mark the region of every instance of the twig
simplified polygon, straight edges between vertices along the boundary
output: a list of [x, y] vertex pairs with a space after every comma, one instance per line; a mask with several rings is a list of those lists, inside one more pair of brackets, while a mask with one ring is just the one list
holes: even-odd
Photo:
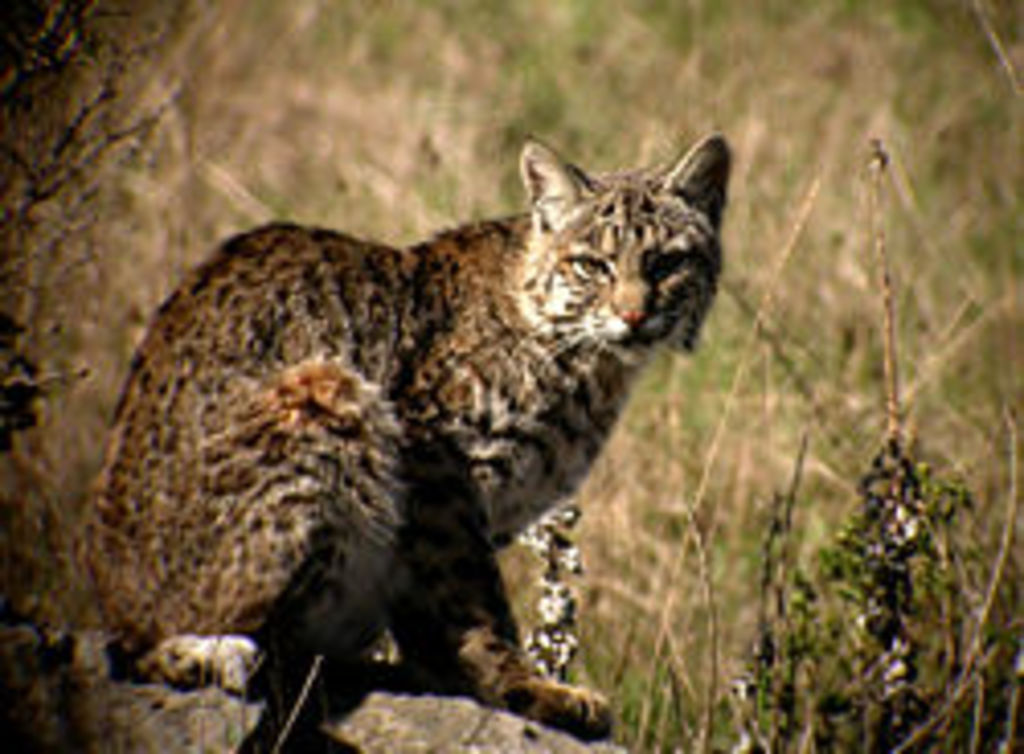
[[710, 647], [708, 688], [705, 700], [702, 726], [699, 732], [700, 750], [706, 754], [711, 751], [711, 738], [714, 720], [714, 710], [717, 694], [717, 682], [719, 655], [719, 635], [716, 603], [713, 583], [710, 572], [709, 560], [703, 534], [698, 526], [693, 509], [684, 502], [684, 509], [688, 523], [693, 534], [698, 563], [699, 577], [702, 587], [702, 591], [708, 613], [708, 630]]
[[286, 722], [279, 734], [272, 748], [273, 754], [280, 753], [307, 699], [320, 670], [323, 659], [323, 655], [316, 655], [312, 663], [303, 685]]
[[1020, 678], [1024, 675], [1024, 646], [1019, 646], [1015, 656], [1015, 666], [1014, 671], [1016, 676], [1007, 710], [1004, 740], [1012, 744], [1016, 740], [1018, 720], [1022, 718], [1022, 698], [1021, 689], [1023, 685]]
[[880, 138], [872, 138], [871, 143], [871, 153], [869, 163], [871, 182], [869, 194], [869, 220], [874, 250], [879, 268], [883, 307], [884, 329], [884, 364], [886, 387], [887, 437], [891, 446], [899, 445], [901, 438], [901, 409], [900, 405], [895, 332], [895, 306], [893, 301], [891, 277], [884, 230], [880, 215], [882, 181], [890, 159]]
[[[782, 673], [781, 664], [790, 632], [790, 624], [787, 601], [788, 572], [791, 554], [788, 545], [792, 519], [792, 512], [802, 476], [808, 444], [808, 436], [806, 430], [802, 435], [788, 490], [773, 495], [769, 527], [762, 546], [762, 564], [758, 610], [758, 636], [754, 659], [754, 682], [759, 686], [766, 677], [770, 684], [771, 715], [769, 737], [769, 745], [774, 747], [779, 740], [781, 706], [777, 702], [781, 699]], [[774, 597], [774, 612], [769, 616], [771, 598]], [[786, 712], [792, 724], [792, 708]]]
[[1024, 89], [1018, 77], [1011, 58], [1007, 53], [984, 11], [981, 0], [973, 0], [972, 8], [987, 39], [1009, 79], [1015, 94], [1020, 95]]
[[[791, 624], [790, 615], [786, 599], [791, 557], [790, 546], [790, 534], [792, 526], [792, 513], [799, 487], [802, 479], [804, 463], [808, 445], [808, 436], [806, 431], [802, 436], [789, 487], [785, 495], [783, 507], [778, 558], [778, 578], [775, 586], [776, 596], [776, 615], [779, 622], [781, 634], [777, 652], [786, 651], [781, 648], [788, 646], [791, 633]], [[772, 723], [773, 743], [777, 740], [779, 720], [779, 700], [783, 699], [782, 686], [784, 681], [782, 674], [785, 669], [777, 661], [772, 671], [773, 710]], [[788, 736], [795, 724], [795, 710], [792, 706], [785, 710], [786, 718], [785, 723]], [[796, 670], [793, 658], [785, 658], [788, 668], [789, 678], [785, 680], [794, 682]]]
[[975, 706], [971, 737], [969, 749], [970, 754], [977, 754], [981, 751], [982, 739], [983, 718], [985, 698], [985, 690], [984, 677], [978, 674], [975, 678], [975, 684], [977, 688], [975, 695]]
[[[675, 684], [679, 683], [679, 676], [675, 670], [675, 666], [680, 665], [678, 650], [674, 647], [671, 634], [666, 630], [658, 634], [648, 670], [648, 687], [643, 699], [638, 725], [636, 726], [637, 734], [633, 744], [637, 748], [646, 748], [644, 740], [654, 712], [654, 698], [658, 684], [658, 668], [663, 655], [669, 656], [668, 668], [671, 678]], [[693, 690], [689, 689], [692, 695], [697, 696]], [[679, 720], [682, 724], [683, 720], [680, 714]], [[672, 690], [678, 690], [678, 684]], [[695, 534], [694, 539], [698, 538]]]

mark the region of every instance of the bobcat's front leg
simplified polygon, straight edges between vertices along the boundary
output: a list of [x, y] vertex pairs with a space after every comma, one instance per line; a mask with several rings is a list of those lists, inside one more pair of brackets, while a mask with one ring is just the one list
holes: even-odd
[[535, 670], [518, 643], [517, 634], [493, 548], [485, 532], [483, 514], [470, 495], [457, 495], [451, 483], [419, 489], [410, 502], [409, 521], [401, 537], [399, 548], [409, 583], [392, 608], [392, 630], [410, 669], [435, 689], [452, 693], [468, 693], [493, 706], [504, 708], [588, 740], [605, 737], [611, 730], [611, 716], [606, 701], [596, 693], [545, 678]]
[[463, 632], [459, 657], [464, 669], [474, 677], [477, 693], [482, 700], [493, 705], [506, 708], [516, 713], [566, 731], [582, 739], [588, 740], [604, 738], [610, 734], [612, 722], [607, 702], [601, 695], [588, 689], [573, 686], [540, 676], [533, 668], [518, 645], [495, 636], [489, 628], [483, 626]]

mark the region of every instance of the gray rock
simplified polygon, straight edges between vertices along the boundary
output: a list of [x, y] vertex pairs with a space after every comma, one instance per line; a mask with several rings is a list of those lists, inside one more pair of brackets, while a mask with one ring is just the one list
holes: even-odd
[[547, 753], [572, 754], [620, 754], [626, 750], [609, 743], [585, 744], [566, 734], [542, 726], [509, 713], [485, 707], [468, 698], [396, 695], [377, 692], [372, 694], [346, 719], [327, 727], [330, 736], [367, 754], [541, 754]]
[[[0, 739], [6, 752], [120, 752], [125, 754], [165, 752], [199, 752], [217, 754], [234, 751], [257, 721], [261, 707], [212, 688], [183, 692], [168, 687], [112, 679], [105, 638], [97, 632], [58, 633], [23, 624], [0, 626]], [[324, 726], [325, 734], [351, 749], [366, 754], [444, 753], [505, 754], [621, 754], [624, 750], [609, 743], [585, 744], [569, 736], [505, 712], [489, 709], [468, 698], [404, 695], [376, 692], [342, 720]]]
[[214, 754], [233, 751], [255, 723], [260, 710], [258, 705], [250, 704], [212, 688], [185, 693], [162, 686], [138, 684], [111, 679], [105, 641], [99, 633], [84, 632], [71, 635], [45, 631], [26, 624], [0, 628], [0, 738], [6, 751], [31, 752], [122, 752], [126, 753], [195, 752]]

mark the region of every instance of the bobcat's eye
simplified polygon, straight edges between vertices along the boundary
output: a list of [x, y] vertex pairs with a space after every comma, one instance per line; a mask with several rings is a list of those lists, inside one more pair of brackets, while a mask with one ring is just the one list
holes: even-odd
[[583, 280], [590, 280], [604, 278], [610, 278], [612, 275], [612, 269], [610, 264], [603, 259], [597, 257], [582, 255], [571, 257], [569, 261], [574, 274], [579, 278]]
[[676, 272], [684, 263], [689, 255], [687, 251], [676, 250], [657, 253], [650, 253], [644, 256], [644, 274], [651, 281], [655, 283], [661, 282]]

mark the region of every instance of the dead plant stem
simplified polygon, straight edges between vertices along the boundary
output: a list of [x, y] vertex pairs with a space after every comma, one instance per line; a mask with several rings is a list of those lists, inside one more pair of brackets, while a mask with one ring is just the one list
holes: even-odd
[[272, 751], [277, 754], [281, 751], [298, 717], [308, 698], [314, 683], [319, 675], [323, 659], [323, 655], [316, 655], [298, 696], [294, 703], [287, 720], [280, 732], [274, 744]]
[[895, 331], [895, 305], [893, 299], [893, 290], [884, 229], [881, 214], [881, 198], [883, 181], [890, 159], [880, 138], [871, 139], [869, 205], [869, 225], [872, 236], [872, 243], [879, 271], [883, 310], [884, 342], [884, 364], [886, 389], [887, 440], [894, 445], [898, 445], [901, 439], [901, 414]]
[[972, 7], [980, 25], [993, 51], [1007, 75], [1015, 94], [1021, 95], [1024, 90], [1016, 71], [1011, 57], [1005, 49], [984, 9], [982, 0], [973, 0]]

